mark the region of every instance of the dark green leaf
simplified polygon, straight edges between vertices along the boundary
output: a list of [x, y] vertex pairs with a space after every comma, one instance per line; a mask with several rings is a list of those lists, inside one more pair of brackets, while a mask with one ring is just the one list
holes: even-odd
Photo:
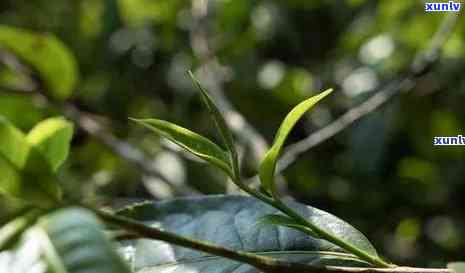
[[264, 189], [273, 195], [274, 189], [274, 175], [277, 161], [280, 154], [282, 148], [290, 132], [297, 122], [308, 110], [322, 99], [331, 93], [333, 89], [329, 89], [321, 93], [306, 100], [299, 104], [291, 110], [282, 123], [275, 137], [274, 143], [270, 149], [266, 154], [260, 165], [259, 174], [262, 185]]
[[233, 168], [235, 172], [238, 172], [239, 165], [233, 137], [221, 113], [213, 101], [209, 94], [207, 90], [205, 90], [201, 84], [191, 71], [188, 71], [189, 75], [196, 85], [200, 91], [202, 96], [203, 101], [205, 105], [209, 111], [211, 116], [214, 121], [217, 128], [220, 134], [222, 140], [226, 148], [230, 155], [232, 163]]
[[232, 175], [232, 171], [230, 165], [230, 161], [226, 152], [224, 151], [217, 145], [208, 139], [187, 129], [166, 121], [155, 119], [130, 119], [136, 122], [167, 138], [184, 149], [212, 164], [224, 171], [229, 175]]
[[67, 158], [68, 153], [73, 132], [73, 124], [60, 117], [50, 118], [40, 122], [28, 133], [27, 138], [28, 142], [37, 148], [48, 161], [54, 171], [56, 171]]
[[61, 41], [51, 34], [41, 34], [21, 29], [3, 25], [0, 25], [0, 45], [10, 50], [21, 59], [32, 66], [36, 70], [45, 83], [48, 90], [53, 97], [57, 99], [66, 99], [71, 95], [77, 82], [78, 74], [76, 61], [71, 51]]
[[453, 270], [456, 273], [465, 273], [465, 262], [452, 262], [447, 265], [448, 268]]
[[[367, 264], [350, 254], [345, 253], [342, 249], [324, 240], [315, 238], [292, 229], [274, 226], [264, 226], [256, 225], [257, 221], [266, 215], [277, 213], [275, 209], [253, 198], [244, 196], [229, 196], [220, 195], [206, 197], [182, 198], [164, 202], [146, 203], [121, 210], [119, 214], [141, 221], [148, 225], [162, 228], [168, 231], [234, 249], [248, 251], [286, 260], [317, 265], [326, 264], [352, 266], [364, 266]], [[199, 273], [220, 272], [226, 273], [239, 272], [259, 272], [249, 266], [207, 254], [157, 241], [140, 239], [123, 242], [122, 248], [127, 254], [137, 272], [152, 273], [179, 272]], [[375, 256], [377, 255], [375, 250], [368, 240], [357, 230], [345, 222], [330, 214], [315, 208], [289, 201], [290, 206], [313, 223]]]

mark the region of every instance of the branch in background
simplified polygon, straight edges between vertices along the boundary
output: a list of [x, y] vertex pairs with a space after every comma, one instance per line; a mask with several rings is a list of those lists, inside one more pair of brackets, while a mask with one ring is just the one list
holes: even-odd
[[[14, 56], [5, 50], [0, 46], [0, 63], [4, 65], [12, 71], [18, 72], [18, 75], [24, 76], [25, 75], [32, 75], [32, 71], [28, 67], [24, 65]], [[16, 86], [9, 86], [8, 88], [12, 89], [12, 91], [18, 92], [22, 93], [33, 92], [37, 89], [37, 84], [34, 80], [29, 77], [25, 76], [22, 80], [24, 81], [20, 85]]]
[[210, 47], [208, 39], [207, 28], [205, 24], [208, 13], [208, 1], [204, 0], [192, 0], [192, 14], [194, 21], [190, 34], [191, 46], [195, 56], [201, 61], [200, 70], [202, 78], [209, 88], [212, 97], [219, 108], [223, 110], [226, 122], [241, 142], [248, 145], [252, 150], [254, 159], [259, 162], [268, 148], [266, 140], [234, 107], [229, 101], [225, 95], [222, 84], [225, 80], [225, 74], [214, 52]]
[[[81, 111], [72, 104], [59, 103], [47, 97], [45, 94], [41, 93], [40, 82], [34, 79], [32, 71], [18, 60], [15, 56], [4, 50], [0, 50], [0, 62], [27, 79], [27, 83], [30, 88], [23, 89], [23, 86], [13, 87], [5, 91], [23, 95], [32, 95], [37, 97], [51, 106], [58, 108], [66, 117], [75, 122], [78, 127], [89, 135], [95, 138], [110, 149], [114, 153], [125, 160], [134, 164], [148, 176], [156, 178], [160, 188], [170, 189], [174, 194], [183, 196], [201, 194], [201, 193], [187, 185], [178, 185], [164, 175], [150, 163], [151, 161], [141, 150], [127, 142], [118, 139], [112, 134], [92, 115]], [[150, 192], [156, 199], [166, 199], [166, 194], [157, 194], [157, 192]], [[2, 87], [2, 92], [6, 89]]]
[[[210, 47], [206, 22], [208, 14], [208, 0], [192, 0], [192, 16], [194, 22], [190, 30], [191, 47], [194, 54], [200, 62], [200, 75], [202, 82], [206, 84], [211, 92], [210, 93], [218, 107], [223, 110], [223, 115], [228, 126], [243, 145], [240, 149], [244, 155], [249, 148], [252, 153], [252, 158], [251, 162], [260, 162], [268, 149], [268, 145], [266, 140], [234, 107], [229, 101], [224, 92], [222, 85], [225, 80], [225, 73], [215, 54], [215, 50]], [[240, 189], [232, 182], [228, 180], [226, 192], [230, 193], [241, 194]], [[287, 193], [287, 183], [279, 183], [278, 191], [282, 193]], [[283, 180], [283, 176], [277, 176], [277, 180]]]
[[281, 172], [291, 165], [303, 153], [329, 139], [344, 130], [358, 120], [377, 109], [386, 103], [396, 95], [403, 91], [408, 92], [412, 90], [419, 78], [431, 70], [438, 60], [442, 49], [444, 45], [452, 33], [459, 19], [459, 13], [455, 13], [447, 16], [443, 21], [433, 37], [428, 48], [424, 51], [417, 54], [413, 61], [409, 71], [404, 79], [391, 82], [364, 102], [348, 111], [340, 117], [323, 128], [310, 135], [304, 139], [287, 147], [278, 164], [277, 171]]
[[[97, 120], [90, 115], [79, 111], [72, 103], [61, 107], [64, 115], [74, 121], [81, 129], [98, 140], [113, 151], [117, 155], [129, 162], [133, 163], [147, 175], [153, 177], [158, 178], [159, 183], [163, 184], [161, 186], [170, 188], [175, 194], [183, 196], [200, 194], [201, 193], [187, 185], [179, 186], [160, 172], [150, 163], [151, 161], [141, 150], [127, 142], [118, 139], [106, 130], [104, 128]], [[157, 195], [157, 192], [151, 192], [157, 199], [164, 199], [167, 197], [163, 195]]]

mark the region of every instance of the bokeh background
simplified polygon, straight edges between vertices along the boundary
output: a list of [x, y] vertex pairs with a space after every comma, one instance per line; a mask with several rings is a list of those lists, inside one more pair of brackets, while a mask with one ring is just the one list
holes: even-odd
[[[221, 173], [201, 162], [194, 160], [155, 135], [128, 121], [127, 117], [155, 117], [172, 121], [215, 139], [216, 135], [211, 120], [186, 72], [191, 68], [210, 90], [234, 127], [242, 160], [244, 177], [252, 177], [257, 171], [257, 158], [263, 154], [263, 140], [270, 143], [283, 117], [298, 102], [331, 86], [336, 90], [304, 118], [290, 136], [288, 143], [295, 143], [324, 126], [404, 74], [418, 51], [427, 47], [445, 14], [425, 14], [423, 1], [395, 0], [312, 0], [273, 1], [269, 0], [68, 0], [1, 0], [0, 5], [0, 25], [31, 31], [39, 35], [55, 35], [69, 50], [69, 56], [43, 55], [32, 60], [46, 64], [67, 63], [71, 70], [56, 70], [46, 77], [73, 89], [67, 100], [53, 103], [47, 99], [53, 88], [41, 85], [41, 75], [32, 68], [33, 79], [29, 79], [12, 62], [8, 46], [2, 46], [0, 72], [0, 113], [25, 132], [45, 117], [68, 114], [77, 121], [71, 154], [60, 175], [67, 188], [82, 198], [101, 200], [116, 198], [171, 198], [182, 195], [229, 193], [235, 192]], [[304, 153], [284, 171], [281, 181], [283, 194], [328, 211], [348, 221], [366, 234], [382, 254], [398, 264], [425, 266], [442, 266], [446, 261], [465, 259], [465, 147], [433, 147], [433, 136], [452, 136], [465, 133], [465, 76], [465, 22], [462, 17], [445, 46], [441, 58], [429, 73], [418, 79], [412, 91], [400, 95], [334, 137]], [[176, 187], [172, 188], [144, 170], [151, 169], [160, 173]], [[144, 159], [136, 164], [131, 158]]]

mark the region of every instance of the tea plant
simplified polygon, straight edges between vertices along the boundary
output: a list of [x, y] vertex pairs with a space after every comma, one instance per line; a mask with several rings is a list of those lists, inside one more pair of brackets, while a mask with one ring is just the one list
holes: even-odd
[[[40, 123], [26, 135], [5, 119], [0, 119], [0, 191], [4, 198], [19, 200], [24, 204], [23, 208], [11, 217], [0, 229], [0, 272], [54, 272], [61, 273], [102, 272], [258, 272], [389, 272], [464, 272], [465, 263], [450, 263], [450, 269], [425, 269], [398, 267], [382, 258], [363, 234], [339, 218], [318, 209], [294, 202], [281, 199], [276, 189], [275, 170], [280, 153], [291, 130], [302, 116], [313, 106], [331, 93], [329, 89], [302, 102], [289, 112], [279, 128], [273, 144], [261, 162], [259, 170], [260, 186], [257, 190], [243, 181], [233, 138], [222, 115], [207, 92], [191, 72], [188, 73], [199, 89], [204, 103], [214, 122], [221, 140], [221, 146], [194, 132], [167, 121], [156, 119], [131, 119], [170, 140], [187, 151], [225, 172], [238, 187], [252, 197], [225, 195], [177, 199], [163, 202], [147, 202], [137, 203], [116, 211], [98, 209], [95, 205], [72, 199], [73, 193], [68, 191], [63, 195], [56, 172], [67, 156], [73, 130], [72, 124], [61, 117], [48, 119]], [[117, 247], [110, 241], [120, 241]]]

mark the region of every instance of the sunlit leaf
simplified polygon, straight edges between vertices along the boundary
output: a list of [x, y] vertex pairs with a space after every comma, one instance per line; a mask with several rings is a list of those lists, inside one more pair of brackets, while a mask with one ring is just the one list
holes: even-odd
[[232, 171], [230, 165], [230, 161], [226, 152], [224, 151], [217, 145], [208, 139], [187, 129], [166, 121], [155, 119], [130, 119], [136, 122], [167, 138], [184, 149], [212, 164], [224, 171], [229, 175], [232, 175]]
[[200, 91], [202, 96], [203, 101], [205, 105], [209, 111], [211, 116], [214, 121], [217, 128], [220, 134], [222, 140], [226, 148], [230, 155], [232, 164], [234, 171], [237, 171], [239, 167], [237, 166], [239, 165], [233, 137], [221, 113], [215, 104], [207, 91], [203, 87], [201, 84], [191, 71], [188, 71], [189, 75], [196, 85]]
[[30, 146], [24, 137], [23, 133], [4, 118], [0, 116], [0, 154], [18, 169], [23, 169], [25, 166], [28, 157], [30, 153]]
[[27, 138], [28, 142], [38, 149], [48, 161], [54, 171], [58, 169], [67, 157], [73, 132], [73, 124], [62, 118], [59, 117], [55, 118], [49, 118], [39, 123], [28, 133]]
[[65, 44], [53, 35], [49, 34], [37, 33], [22, 29], [3, 25], [0, 25], [0, 46], [6, 48], [14, 53], [22, 60], [33, 67], [38, 73], [45, 84], [47, 89], [54, 98], [59, 99], [67, 99], [72, 93], [78, 80], [78, 72], [76, 60], [72, 53]]
[[329, 89], [321, 93], [308, 99], [294, 107], [291, 111], [286, 117], [282, 123], [275, 137], [274, 143], [270, 149], [266, 154], [260, 165], [259, 174], [260, 178], [263, 188], [269, 192], [269, 193], [274, 194], [274, 175], [277, 161], [282, 148], [290, 132], [297, 122], [304, 114], [306, 112], [319, 101], [332, 92], [332, 89]]
[[52, 205], [61, 199], [61, 191], [58, 183], [56, 177], [52, 174], [52, 170], [46, 159], [27, 141], [25, 135], [4, 118], [0, 117], [0, 171], [2, 175], [0, 175], [0, 193], [38, 206], [45, 207]]
[[450, 269], [451, 269], [456, 273], [465, 273], [465, 262], [451, 262], [453, 263], [448, 263], [447, 267]]
[[271, 215], [266, 215], [258, 220], [258, 224], [261, 225], [274, 225], [292, 228], [298, 230], [299, 230], [308, 235], [315, 237], [320, 237], [309, 228], [305, 226], [298, 224], [296, 221], [289, 217], [284, 215], [278, 214], [269, 214]]

